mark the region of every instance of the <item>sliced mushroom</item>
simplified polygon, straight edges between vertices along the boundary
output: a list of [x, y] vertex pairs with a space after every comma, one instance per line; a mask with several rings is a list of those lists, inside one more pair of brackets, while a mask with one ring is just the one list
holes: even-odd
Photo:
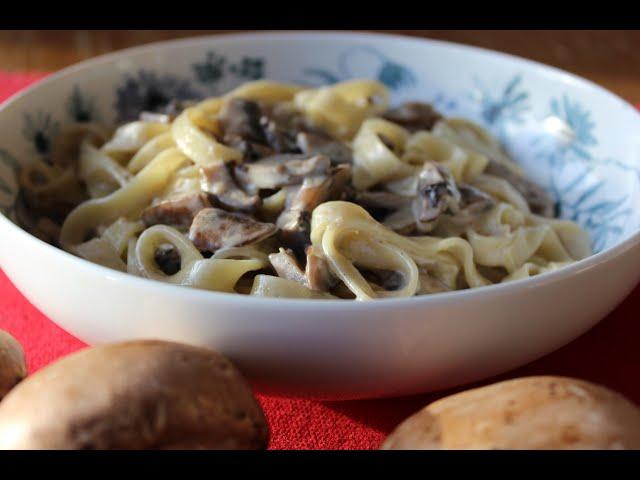
[[271, 117], [265, 115], [260, 118], [260, 124], [263, 130], [266, 141], [272, 150], [278, 153], [297, 153], [301, 151], [296, 142], [296, 131], [285, 127], [282, 123]]
[[330, 167], [330, 161], [328, 157], [320, 155], [305, 159], [298, 156], [287, 156], [279, 155], [263, 159], [255, 163], [238, 165], [234, 168], [236, 177], [245, 190], [253, 194], [263, 189], [276, 189], [301, 183], [305, 178], [326, 173]]
[[300, 256], [309, 242], [311, 213], [320, 204], [330, 200], [338, 199], [344, 194], [346, 186], [351, 178], [351, 169], [349, 165], [341, 165], [332, 169], [327, 176], [319, 176], [306, 178], [297, 193], [293, 194], [284, 211], [277, 220], [280, 240], [286, 245], [294, 250]]
[[233, 144], [242, 140], [264, 144], [266, 140], [260, 122], [262, 115], [262, 111], [258, 103], [248, 100], [237, 98], [225, 102], [218, 116], [219, 123], [224, 133], [224, 142]]
[[306, 267], [303, 272], [296, 257], [292, 250], [280, 248], [280, 252], [269, 255], [269, 259], [273, 267], [276, 271], [279, 277], [299, 283], [312, 290], [316, 291], [327, 292], [332, 288], [337, 285], [338, 279], [333, 275], [325, 258], [317, 253], [311, 245], [306, 250]]
[[409, 102], [397, 107], [389, 110], [382, 116], [387, 120], [397, 124], [412, 132], [423, 130], [429, 131], [433, 128], [437, 121], [444, 117], [436, 111], [431, 105], [419, 102]]
[[305, 274], [300, 267], [293, 251], [289, 249], [280, 248], [278, 253], [269, 254], [269, 260], [279, 277], [297, 282], [306, 286], [306, 279]]
[[256, 243], [269, 237], [276, 233], [276, 226], [272, 224], [259, 222], [244, 214], [227, 212], [217, 208], [207, 208], [200, 211], [194, 219], [189, 232], [189, 238], [199, 250], [214, 252], [218, 249], [246, 245]]
[[328, 263], [324, 256], [318, 254], [313, 246], [309, 246], [306, 250], [306, 258], [307, 258], [305, 271], [306, 285], [310, 290], [327, 292], [336, 286], [339, 281], [335, 275], [331, 271]]
[[492, 209], [496, 203], [494, 199], [484, 192], [474, 187], [467, 185], [460, 185], [458, 189], [460, 193], [460, 198], [459, 207], [455, 214], [448, 212], [441, 216], [437, 225], [434, 229], [434, 234], [441, 236], [458, 236], [462, 235], [485, 213]]
[[308, 131], [315, 131], [315, 129], [308, 121], [306, 117], [291, 104], [286, 102], [284, 103], [277, 103], [273, 105], [263, 105], [262, 108], [264, 116], [268, 117], [268, 119], [276, 123], [280, 128], [292, 133], [294, 139], [297, 132]]
[[291, 209], [285, 211], [278, 217], [277, 224], [279, 230], [278, 235], [279, 240], [285, 245], [293, 249], [298, 254], [303, 251], [306, 246], [310, 244], [311, 216], [311, 211], [303, 210], [295, 210]]
[[414, 205], [414, 210], [417, 219], [421, 222], [430, 222], [436, 219], [449, 208], [457, 210], [460, 199], [460, 194], [453, 178], [446, 169], [434, 162], [427, 162], [419, 174], [418, 179], [418, 198]]
[[[286, 105], [281, 104], [273, 106], [267, 105], [252, 101], [240, 99], [232, 99], [225, 104], [219, 116], [219, 121], [224, 133], [223, 142], [243, 151], [247, 160], [252, 161], [274, 154], [291, 153], [302, 153], [303, 149], [298, 140], [298, 135], [305, 132], [328, 138], [324, 141], [335, 144], [331, 147], [331, 157], [336, 156], [335, 164], [350, 160], [350, 152], [347, 146], [340, 147], [340, 143], [334, 141], [308, 124], [307, 120], [300, 113]], [[324, 151], [314, 151], [310, 155], [315, 155]]]
[[391, 192], [381, 191], [363, 191], [356, 194], [356, 202], [367, 209], [382, 209], [394, 211], [408, 206], [412, 202], [412, 197], [403, 196]]
[[229, 171], [230, 167], [225, 164], [221, 163], [210, 166], [201, 168], [201, 186], [202, 190], [208, 193], [210, 199], [213, 204], [229, 210], [247, 212], [253, 212], [261, 203], [260, 197], [256, 195], [249, 195], [239, 188]]
[[271, 147], [257, 143], [241, 139], [237, 139], [236, 141], [229, 142], [229, 145], [242, 152], [244, 161], [252, 162], [262, 158], [267, 157], [276, 153]]
[[300, 149], [296, 143], [296, 135], [300, 128], [300, 121], [294, 121], [297, 114], [273, 107], [268, 107], [257, 102], [243, 99], [232, 99], [225, 104], [219, 115], [219, 121], [224, 133], [223, 141], [243, 151], [248, 160], [253, 161], [275, 153], [299, 153]]
[[[461, 192], [458, 188], [451, 174], [442, 166], [434, 162], [426, 162], [412, 187], [416, 191], [412, 201], [402, 205], [384, 219], [384, 225], [393, 230], [404, 235], [431, 233], [445, 213], [455, 216], [461, 212], [463, 200]], [[465, 190], [466, 199], [469, 203], [480, 202], [480, 196], [484, 200], [491, 199], [476, 189], [471, 190]]]
[[554, 217], [555, 209], [555, 203], [548, 193], [530, 180], [518, 174], [504, 165], [495, 161], [490, 161], [485, 172], [504, 179], [523, 195], [533, 213], [547, 217]]
[[282, 165], [294, 162], [302, 162], [313, 158], [310, 156], [298, 153], [280, 153], [267, 156], [261, 159], [253, 164], [260, 165]]
[[254, 161], [265, 156], [270, 155], [275, 152], [267, 144], [266, 138], [260, 122], [262, 115], [262, 110], [259, 104], [253, 101], [237, 98], [230, 100], [223, 105], [218, 117], [219, 124], [223, 131], [223, 142], [243, 152], [245, 161]]
[[491, 209], [495, 205], [495, 201], [491, 196], [479, 189], [469, 185], [460, 185], [458, 189], [460, 193], [460, 209], [475, 213], [484, 213]]
[[351, 167], [347, 165], [343, 165], [334, 168], [325, 176], [312, 177], [306, 178], [296, 196], [295, 196], [291, 205], [291, 209], [311, 211], [320, 204], [330, 200], [339, 199], [351, 177]]
[[184, 195], [171, 199], [162, 201], [154, 205], [147, 207], [142, 213], [142, 220], [148, 226], [160, 224], [185, 227], [189, 227], [197, 213], [203, 209], [211, 206], [206, 196], [201, 193], [194, 193]]
[[297, 144], [303, 153], [309, 155], [324, 155], [330, 158], [333, 165], [352, 163], [353, 157], [353, 153], [350, 147], [344, 143], [334, 139], [327, 135], [313, 132], [299, 132], [296, 139]]

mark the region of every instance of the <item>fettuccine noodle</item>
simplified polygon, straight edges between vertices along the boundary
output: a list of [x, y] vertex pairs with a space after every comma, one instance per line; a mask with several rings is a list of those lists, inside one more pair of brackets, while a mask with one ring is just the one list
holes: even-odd
[[427, 104], [414, 102], [391, 108], [389, 90], [374, 80], [354, 80], [316, 89], [263, 80], [242, 85], [222, 96], [141, 113], [139, 119], [114, 128], [91, 124], [72, 126], [60, 134], [50, 157], [36, 159], [21, 172], [20, 183], [27, 212], [23, 223], [40, 237], [78, 256], [111, 269], [162, 282], [207, 290], [279, 298], [371, 300], [381, 298], [398, 298], [472, 288], [529, 278], [562, 268], [591, 254], [590, 237], [572, 221], [554, 218], [554, 204], [549, 195], [531, 181], [491, 134], [468, 120], [444, 117]]

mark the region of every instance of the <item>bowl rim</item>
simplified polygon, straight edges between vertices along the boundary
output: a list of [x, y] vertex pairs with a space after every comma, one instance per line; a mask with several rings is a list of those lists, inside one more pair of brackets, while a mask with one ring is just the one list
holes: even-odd
[[[619, 244], [554, 271], [523, 279], [477, 288], [410, 297], [377, 299], [373, 301], [362, 301], [338, 299], [304, 299], [263, 297], [191, 288], [136, 276], [108, 268], [83, 259], [41, 240], [12, 222], [3, 212], [0, 216], [0, 229], [5, 229], [25, 246], [31, 244], [33, 248], [40, 249], [44, 255], [58, 255], [61, 261], [67, 261], [84, 271], [85, 275], [98, 275], [135, 289], [151, 288], [167, 296], [182, 296], [196, 301], [231, 304], [241, 301], [249, 307], [262, 305], [277, 306], [281, 309], [298, 309], [313, 304], [314, 308], [329, 311], [360, 310], [374, 306], [389, 312], [401, 307], [426, 308], [431, 305], [448, 304], [459, 300], [508, 295], [526, 289], [540, 288], [605, 264], [640, 245], [640, 230], [633, 233]], [[98, 56], [79, 62], [49, 75], [0, 102], [0, 114], [14, 102], [40, 88], [77, 72], [120, 58], [168, 47], [177, 48], [186, 48], [208, 42], [229, 40], [300, 37], [323, 39], [340, 37], [346, 39], [384, 38], [391, 41], [433, 45], [456, 49], [469, 53], [481, 53], [524, 64], [546, 74], [562, 75], [563, 80], [586, 85], [636, 113], [640, 122], [640, 112], [632, 105], [617, 95], [592, 81], [558, 68], [514, 55], [484, 48], [447, 41], [386, 33], [323, 30], [319, 31], [267, 31], [262, 31], [206, 35], [147, 43]]]

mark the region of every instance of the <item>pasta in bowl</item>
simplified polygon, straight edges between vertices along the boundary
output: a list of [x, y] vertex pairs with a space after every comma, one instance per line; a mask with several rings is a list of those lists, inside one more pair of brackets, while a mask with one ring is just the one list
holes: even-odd
[[[34, 232], [75, 255], [110, 268], [151, 279], [208, 290], [270, 297], [369, 300], [379, 298], [406, 297], [480, 287], [538, 275], [567, 265], [591, 255], [589, 235], [573, 222], [554, 218], [554, 203], [547, 193], [527, 177], [493, 137], [480, 126], [459, 118], [445, 118], [429, 104], [412, 101], [390, 109], [388, 88], [374, 80], [353, 80], [315, 89], [263, 80], [247, 83], [222, 96], [187, 105], [174, 102], [160, 111], [141, 113], [139, 119], [120, 126], [109, 136], [107, 127], [73, 125], [56, 137], [50, 159], [39, 159], [25, 167], [20, 178], [24, 201], [21, 218], [26, 226], [36, 225]], [[49, 227], [48, 235], [36, 228], [43, 224]]]
[[455, 386], [512, 369], [564, 345], [596, 324], [628, 295], [640, 278], [640, 145], [633, 131], [640, 131], [638, 111], [607, 91], [565, 72], [493, 52], [444, 43], [375, 34], [289, 32], [228, 35], [150, 45], [91, 60], [51, 76], [0, 105], [0, 267], [35, 307], [64, 329], [88, 344], [155, 338], [210, 347], [232, 359], [258, 387], [278, 392], [344, 399], [407, 394]]

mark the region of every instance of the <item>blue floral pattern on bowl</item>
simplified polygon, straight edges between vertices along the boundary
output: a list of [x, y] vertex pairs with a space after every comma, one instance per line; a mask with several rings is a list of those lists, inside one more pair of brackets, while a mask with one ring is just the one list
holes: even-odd
[[193, 86], [193, 82], [189, 79], [167, 74], [163, 74], [146, 70], [139, 70], [136, 75], [126, 75], [122, 82], [116, 87], [116, 101], [114, 107], [117, 113], [117, 121], [122, 122], [135, 120], [142, 111], [154, 111], [166, 105], [173, 100], [184, 101], [204, 98], [204, 93]]
[[40, 111], [33, 113], [25, 113], [24, 118], [23, 135], [32, 146], [35, 153], [44, 156], [50, 153], [53, 143], [55, 137], [59, 131], [60, 125], [58, 121], [54, 119], [52, 115], [45, 112]]
[[[369, 78], [375, 78], [394, 92], [416, 84], [417, 80], [415, 75], [411, 69], [394, 61], [376, 49], [365, 46], [359, 46], [347, 50], [339, 56], [336, 70], [313, 67], [304, 69], [303, 74], [307, 84], [318, 85], [326, 85], [362, 76], [363, 69], [369, 72]], [[357, 70], [353, 64], [358, 64]]]
[[260, 57], [243, 56], [235, 62], [225, 56], [213, 51], [208, 51], [203, 62], [196, 62], [192, 64], [192, 69], [198, 82], [206, 86], [209, 92], [213, 93], [219, 91], [223, 81], [228, 77], [232, 77], [240, 81], [251, 81], [261, 79], [265, 77], [266, 60]]
[[[578, 222], [590, 232], [594, 251], [601, 251], [612, 243], [622, 232], [625, 224], [632, 212], [630, 199], [624, 192], [603, 200], [606, 182], [594, 173], [603, 165], [632, 172], [633, 168], [618, 161], [597, 159], [590, 150], [599, 144], [595, 134], [595, 123], [589, 110], [578, 102], [574, 101], [566, 94], [559, 98], [551, 98], [546, 123], [552, 122], [560, 131], [560, 139], [554, 138], [552, 133], [544, 132], [534, 136], [529, 145], [538, 175], [542, 170], [547, 173], [547, 180], [543, 182], [556, 201], [558, 216]], [[509, 133], [514, 126], [524, 123], [523, 114], [529, 110], [527, 102], [531, 95], [523, 88], [523, 75], [515, 75], [506, 85], [504, 89], [493, 92], [476, 78], [474, 82], [476, 89], [469, 95], [477, 105], [476, 119], [495, 134], [508, 149], [514, 138]]]
[[523, 123], [523, 114], [529, 111], [530, 107], [528, 103], [529, 95], [523, 88], [522, 83], [522, 75], [516, 75], [505, 85], [504, 89], [495, 92], [477, 77], [473, 80], [477, 88], [476, 95], [481, 107], [481, 116], [486, 124], [502, 126], [506, 122]]
[[82, 91], [79, 86], [75, 85], [71, 93], [68, 98], [66, 105], [69, 118], [76, 123], [87, 123], [100, 121], [101, 117], [97, 109], [96, 102], [96, 98]]

